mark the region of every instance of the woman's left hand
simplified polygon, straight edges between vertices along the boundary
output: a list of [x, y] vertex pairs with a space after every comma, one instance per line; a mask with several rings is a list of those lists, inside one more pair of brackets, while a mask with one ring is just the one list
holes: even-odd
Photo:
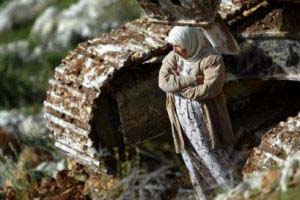
[[180, 73], [176, 70], [170, 70], [177, 75], [180, 75]]

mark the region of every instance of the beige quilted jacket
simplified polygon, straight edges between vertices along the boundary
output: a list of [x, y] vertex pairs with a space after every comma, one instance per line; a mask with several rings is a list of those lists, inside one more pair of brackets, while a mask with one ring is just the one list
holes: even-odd
[[[183, 76], [177, 75], [171, 70], [180, 70], [183, 65], [181, 58], [175, 53], [172, 50], [163, 60], [159, 73], [159, 78], [158, 82], [159, 86], [166, 94], [166, 108], [169, 116], [176, 153], [181, 153], [185, 148], [185, 143], [186, 137], [183, 137], [183, 131], [178, 120], [176, 113], [174, 101], [174, 92], [178, 92], [186, 98], [196, 100], [201, 102], [201, 109], [207, 130], [205, 134], [209, 135], [209, 139], [211, 150], [222, 146], [226, 146], [234, 143], [235, 139], [232, 129], [231, 121], [228, 113], [225, 95], [223, 94], [223, 88], [225, 77], [225, 69], [222, 56], [215, 53], [203, 54], [200, 60], [192, 66], [192, 69], [189, 76]], [[196, 75], [204, 75], [204, 84], [195, 86], [194, 84]]]

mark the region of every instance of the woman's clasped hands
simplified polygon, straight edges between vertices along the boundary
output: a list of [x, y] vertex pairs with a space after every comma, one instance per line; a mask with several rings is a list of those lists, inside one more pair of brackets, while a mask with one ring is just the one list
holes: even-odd
[[[197, 75], [196, 77], [197, 81], [197, 85], [200, 85], [204, 83], [204, 76], [202, 75]], [[178, 76], [180, 75], [179, 71], [177, 70], [171, 69], [172, 72]]]

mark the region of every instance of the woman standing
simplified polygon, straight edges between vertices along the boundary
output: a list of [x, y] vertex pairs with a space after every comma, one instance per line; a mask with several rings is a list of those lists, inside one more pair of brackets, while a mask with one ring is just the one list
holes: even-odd
[[201, 200], [206, 198], [205, 192], [213, 187], [217, 185], [225, 189], [232, 187], [232, 182], [228, 177], [232, 163], [230, 157], [230, 148], [235, 139], [227, 109], [226, 99], [222, 89], [224, 84], [225, 76], [225, 70], [222, 58], [209, 44], [200, 30], [194, 27], [176, 26], [170, 32], [167, 41], [173, 46], [173, 50], [164, 59], [159, 74], [159, 87], [167, 94], [166, 103], [168, 114], [170, 119], [175, 148], [176, 153], [181, 153], [183, 159], [189, 171], [192, 184], [198, 195]]

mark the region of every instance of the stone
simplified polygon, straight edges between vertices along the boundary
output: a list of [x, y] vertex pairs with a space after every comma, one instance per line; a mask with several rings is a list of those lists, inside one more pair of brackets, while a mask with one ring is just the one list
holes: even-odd
[[254, 148], [247, 161], [244, 167], [243, 172], [244, 176], [250, 176], [253, 172], [263, 170], [267, 170], [271, 168], [278, 167], [282, 166], [284, 162], [288, 157], [290, 155], [295, 153], [300, 150], [300, 132], [296, 132], [296, 124], [299, 120], [298, 117], [289, 117], [286, 122], [281, 122], [265, 133], [262, 138], [259, 146]]
[[0, 150], [2, 153], [2, 155], [6, 155], [14, 153], [13, 152], [11, 148], [11, 146], [15, 147], [17, 144], [17, 140], [15, 136], [11, 131], [6, 128], [0, 126]]
[[31, 137], [42, 136], [49, 132], [48, 131], [46, 127], [46, 122], [44, 118], [43, 117], [43, 111], [40, 113], [33, 115], [25, 116], [17, 110], [13, 110], [9, 111], [0, 111], [0, 127], [3, 127], [7, 129], [13, 134], [17, 137]]
[[284, 163], [282, 167], [277, 169], [269, 170], [258, 172], [254, 172], [241, 183], [226, 193], [220, 194], [214, 200], [220, 200], [243, 199], [277, 199], [280, 197], [282, 197], [284, 192], [288, 191], [289, 188], [295, 188], [299, 187], [300, 183], [299, 179], [300, 175], [300, 155], [298, 151], [297, 153], [291, 154]]
[[50, 5], [56, 2], [56, 0], [13, 0], [6, 4], [0, 11], [0, 32], [8, 31], [12, 29], [14, 25], [18, 25], [23, 23], [27, 23], [31, 20], [32, 20], [36, 17], [41, 13]]
[[29, 167], [34, 168], [38, 166], [41, 163], [45, 161], [49, 161], [53, 160], [53, 158], [52, 154], [48, 151], [41, 149], [37, 147], [25, 147], [21, 153], [18, 160], [18, 166], [21, 167]]
[[35, 170], [38, 171], [42, 172], [46, 174], [50, 177], [55, 178], [57, 175], [59, 171], [66, 170], [67, 168], [66, 160], [63, 159], [57, 162], [53, 161], [46, 161], [41, 163], [35, 167]]
[[30, 36], [31, 40], [43, 41], [48, 40], [51, 38], [52, 34], [54, 34], [56, 28], [55, 27], [57, 23], [58, 18], [58, 14], [59, 12], [57, 8], [53, 6], [49, 7], [36, 19], [34, 24], [31, 30]]
[[[76, 43], [82, 40], [85, 40], [94, 36], [102, 30], [102, 23], [107, 20], [105, 17], [106, 8], [116, 2], [115, 0], [106, 1], [102, 0], [79, 0], [78, 2], [71, 5], [71, 6], [60, 11], [55, 7], [50, 7], [41, 14], [35, 22], [30, 34], [30, 38], [33, 40], [38, 39], [44, 47], [43, 51], [54, 51], [60, 49], [68, 48], [72, 43]], [[35, 57], [39, 56], [41, 54], [37, 54], [33, 56]], [[34, 51], [38, 52], [39, 46]]]

